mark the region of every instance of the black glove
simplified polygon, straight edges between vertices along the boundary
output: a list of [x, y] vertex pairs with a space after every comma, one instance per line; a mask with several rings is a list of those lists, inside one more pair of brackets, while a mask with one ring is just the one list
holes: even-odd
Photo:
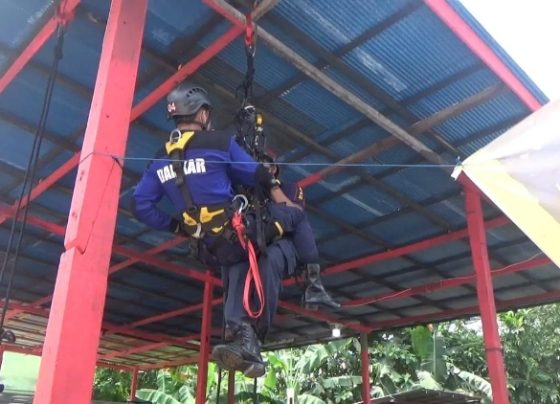
[[281, 182], [277, 179], [260, 163], [255, 173], [255, 182], [262, 187], [267, 190], [269, 190], [276, 186], [280, 186]]

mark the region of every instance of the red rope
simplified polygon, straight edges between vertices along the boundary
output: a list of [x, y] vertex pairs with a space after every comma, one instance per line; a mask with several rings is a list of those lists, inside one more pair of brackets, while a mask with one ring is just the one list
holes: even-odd
[[[249, 260], [249, 269], [245, 281], [243, 299], [243, 305], [248, 314], [252, 318], [256, 318], [260, 317], [264, 309], [264, 291], [258, 265], [258, 261], [254, 247], [251, 241], [246, 238], [245, 233], [245, 227], [243, 223], [242, 217], [239, 212], [234, 212], [232, 219], [232, 227], [236, 232], [240, 243], [243, 249], [247, 251]], [[258, 300], [258, 310], [252, 310], [250, 303], [251, 291], [252, 283], [254, 286]]]
[[254, 29], [252, 15], [250, 11], [246, 16], [246, 20], [245, 41], [245, 46], [250, 49], [252, 50], [254, 45]]

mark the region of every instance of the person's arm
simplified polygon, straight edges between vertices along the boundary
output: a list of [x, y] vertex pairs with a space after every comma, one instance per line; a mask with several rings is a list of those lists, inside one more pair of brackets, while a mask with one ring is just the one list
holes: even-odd
[[301, 207], [293, 203], [285, 194], [280, 187], [280, 181], [273, 176], [261, 163], [257, 163], [252, 157], [248, 155], [246, 151], [232, 138], [230, 145], [230, 170], [233, 180], [250, 187], [254, 187], [259, 185], [270, 193], [272, 201], [276, 203], [284, 203], [289, 206], [302, 209]]
[[175, 233], [179, 231], [179, 221], [168, 214], [157, 208], [156, 204], [160, 201], [164, 194], [163, 186], [154, 172], [148, 168], [137, 185], [132, 197], [131, 204], [132, 212], [137, 219], [143, 223], [155, 229], [159, 230], [170, 231]]

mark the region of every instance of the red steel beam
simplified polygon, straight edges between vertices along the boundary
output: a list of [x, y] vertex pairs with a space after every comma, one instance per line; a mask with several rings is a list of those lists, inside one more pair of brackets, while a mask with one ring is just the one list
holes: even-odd
[[[113, 359], [117, 357], [121, 357], [134, 354], [158, 349], [165, 346], [169, 345], [169, 343], [164, 341], [165, 342], [156, 342], [148, 344], [144, 344], [121, 351], [115, 351], [111, 352], [98, 356], [98, 360], [104, 360]], [[195, 340], [199, 337], [197, 336], [199, 335], [193, 334], [178, 338], [177, 339], [179, 343], [173, 343], [183, 345], [184, 342]]]
[[197, 356], [176, 360], [164, 362], [156, 364], [139, 366], [139, 369], [142, 370], [161, 369], [174, 367], [191, 364], [194, 364], [198, 362], [198, 354]]
[[[203, 309], [204, 303], [199, 304], [191, 305], [175, 310], [170, 311], [157, 315], [149, 317], [130, 323], [125, 326], [128, 328], [133, 328], [160, 321], [164, 320], [178, 316], [196, 312]], [[223, 298], [216, 298], [211, 301], [211, 305], [217, 305], [223, 303]]]
[[157, 102], [164, 97], [174, 88], [227, 46], [243, 32], [243, 29], [237, 26], [233, 26], [223, 34], [207, 48], [183, 66], [163, 83], [133, 107], [131, 115], [132, 120], [136, 119], [153, 106]]
[[[433, 237], [417, 242], [394, 248], [390, 250], [365, 256], [360, 258], [345, 262], [326, 268], [322, 273], [323, 277], [350, 270], [356, 268], [409, 254], [434, 247], [443, 244], [468, 237], [468, 229], [463, 229]], [[506, 216], [499, 217], [485, 222], [486, 229], [489, 229], [502, 226], [510, 222]], [[295, 279], [288, 279], [283, 284], [287, 286], [295, 283]]]
[[147, 0], [128, 1], [124, 0], [112, 0], [102, 48], [95, 88], [81, 154], [86, 159], [79, 165], [65, 237], [65, 251], [61, 257], [47, 329], [34, 404], [46, 404], [66, 402], [84, 403], [90, 401], [106, 293], [108, 274], [116, 220], [122, 171], [118, 163], [102, 154], [123, 155], [126, 148], [130, 115], [141, 49], [147, 5]]
[[212, 322], [212, 308], [213, 286], [211, 282], [206, 282], [205, 284], [203, 296], [203, 308], [201, 329], [200, 340], [201, 344], [198, 365], [197, 387], [196, 404], [204, 404], [206, 400], [207, 381], [208, 365], [210, 350], [211, 324]]
[[535, 111], [541, 107], [540, 103], [527, 88], [495, 53], [461, 17], [446, 1], [438, 0], [424, 0], [426, 5], [439, 17], [441, 21], [451, 29], [457, 36], [462, 41], [512, 90], [531, 111]]
[[6, 88], [32, 58], [43, 46], [56, 31], [59, 23], [69, 23], [73, 18], [75, 8], [79, 5], [79, 0], [67, 0], [60, 3], [60, 8], [46, 23], [35, 36], [26, 46], [21, 52], [18, 52], [18, 56], [8, 68], [0, 79], [0, 95]]
[[[114, 324], [105, 321], [102, 325], [103, 330], [110, 334], [120, 334], [146, 340], [160, 342], [164, 342], [168, 344], [174, 344], [179, 345], [193, 349], [198, 350], [199, 346], [186, 344], [182, 338], [178, 337], [170, 337], [166, 335], [144, 331]], [[19, 303], [10, 302], [8, 307], [12, 310], [19, 310], [19, 311], [47, 318], [49, 317], [50, 311], [45, 308], [41, 308]]]
[[289, 302], [284, 301], [280, 301], [279, 306], [296, 313], [299, 314], [334, 324], [339, 324], [344, 327], [358, 332], [370, 332], [371, 327], [354, 322], [346, 321], [342, 319], [322, 311], [314, 311], [306, 309], [296, 304]]
[[486, 353], [492, 390], [493, 402], [501, 404], [509, 404], [509, 399], [506, 374], [496, 314], [496, 308], [486, 240], [486, 230], [484, 226], [484, 220], [480, 195], [478, 191], [470, 187], [465, 187], [466, 208], [468, 229], [476, 280], [477, 293], [481, 316]]
[[[330, 275], [351, 269], [359, 266], [394, 258], [407, 254], [436, 246], [448, 242], [467, 237], [468, 233], [468, 229], [462, 229], [457, 231], [443, 235], [430, 238], [419, 242], [413, 243], [384, 252], [374, 254], [344, 263], [339, 264], [326, 269], [323, 276]], [[149, 258], [150, 264], [165, 269], [171, 264], [173, 267], [173, 272], [185, 275], [181, 266], [164, 261], [147, 257], [140, 253], [133, 253], [134, 258], [145, 260]], [[30, 215], [27, 222], [47, 230], [58, 232], [63, 234], [64, 230], [61, 226], [55, 225], [49, 222]], [[502, 226], [510, 222], [506, 216], [502, 216], [485, 222], [486, 229]], [[284, 285], [288, 286], [294, 283], [293, 279], [284, 280]], [[307, 311], [306, 315], [313, 317], [315, 312], [311, 311]], [[126, 256], [131, 251], [120, 251], [121, 254]], [[197, 273], [199, 277], [202, 276], [199, 280], [204, 281], [203, 274]]]
[[[349, 308], [372, 304], [384, 301], [399, 299], [421, 294], [426, 294], [443, 289], [456, 287], [476, 281], [476, 276], [473, 274], [460, 277], [446, 279], [398, 291], [390, 292], [378, 295], [351, 300], [342, 303], [342, 307]], [[491, 276], [495, 277], [526, 270], [553, 263], [548, 257], [542, 257], [516, 263], [491, 271]]]
[[[184, 241], [184, 239], [180, 237], [176, 237], [156, 247], [151, 249], [146, 252], [147, 254], [154, 255], [162, 251], [172, 248], [180, 243]], [[109, 274], [111, 274], [139, 262], [139, 260], [135, 259], [128, 259], [120, 263], [114, 265], [109, 268]], [[52, 297], [52, 294], [39, 299], [34, 302], [30, 303], [29, 306], [38, 307], [51, 301]], [[7, 321], [22, 313], [22, 310], [13, 310], [8, 312], [5, 320]]]
[[[465, 316], [472, 315], [479, 315], [479, 311], [480, 307], [477, 305], [456, 309], [452, 309], [440, 311], [432, 313], [391, 320], [376, 321], [370, 331], [380, 330], [433, 322]], [[542, 304], [554, 301], [560, 299], [560, 289], [554, 291], [506, 300], [498, 301], [497, 306], [501, 311], [523, 306], [538, 304]]]
[[[230, 29], [211, 44], [211, 45], [185, 64], [175, 73], [143, 99], [133, 106], [130, 116], [130, 122], [133, 122], [165, 96], [177, 85], [195, 72], [206, 63], [220, 52], [245, 30], [241, 27], [234, 24]], [[79, 159], [79, 153], [76, 153], [73, 157], [58, 168], [48, 177], [49, 181], [44, 184], [42, 183], [37, 186], [40, 190], [39, 194], [54, 184], [57, 180], [77, 166]], [[0, 217], [0, 224], [4, 222], [6, 219], [15, 215], [15, 210], [4, 217]], [[34, 188], [31, 199], [35, 199], [37, 191]], [[67, 0], [68, 3], [74, 3], [78, 4], [79, 0]], [[55, 176], [57, 172], [64, 175]]]
[[[78, 165], [80, 157], [79, 153], [76, 153], [67, 161], [56, 169], [48, 176], [42, 180], [31, 190], [29, 194], [24, 195], [21, 202], [20, 209], [24, 208], [27, 204], [27, 200], [32, 201], [38, 197], [51, 186], [67, 174]], [[10, 218], [15, 216], [18, 205], [18, 201], [17, 201], [0, 215], [0, 225]]]
[[[131, 117], [133, 121], [148, 110], [157, 102], [164, 97], [174, 88], [220, 52], [237, 38], [245, 29], [244, 25], [240, 24], [235, 24], [199, 54], [184, 65], [175, 73], [160, 85], [151, 93], [135, 105], [132, 110]], [[261, 17], [269, 10], [267, 2], [264, 2], [253, 11], [254, 21]], [[207, 6], [214, 8], [212, 3], [207, 0], [202, 0]]]

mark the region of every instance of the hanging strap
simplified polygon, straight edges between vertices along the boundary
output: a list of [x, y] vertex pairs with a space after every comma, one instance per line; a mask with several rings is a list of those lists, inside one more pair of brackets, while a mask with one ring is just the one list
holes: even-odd
[[[236, 233], [240, 244], [244, 250], [248, 252], [249, 268], [245, 281], [243, 297], [243, 305], [249, 316], [254, 319], [260, 317], [264, 309], [264, 291], [260, 274], [257, 257], [253, 244], [246, 236], [242, 215], [240, 210], [234, 212], [231, 220], [232, 226]], [[251, 291], [253, 284], [258, 300], [258, 310], [252, 310], [250, 302], [251, 295]]]
[[189, 142], [194, 135], [194, 131], [182, 132], [178, 129], [171, 131], [169, 143], [168, 141], [165, 146], [167, 154], [172, 158], [172, 167], [176, 177], [175, 182], [180, 189], [185, 202], [187, 212], [193, 212], [197, 209], [194, 204], [189, 190], [185, 180], [185, 176], [182, 167], [185, 151]]
[[247, 68], [245, 76], [243, 81], [237, 90], [237, 94], [242, 93], [242, 108], [250, 104], [250, 100], [252, 99], [254, 74], [255, 73], [254, 60], [256, 52], [255, 31], [251, 12], [247, 12], [246, 16], [245, 39], [244, 37]]
[[[45, 136], [46, 126], [57, 76], [59, 63], [63, 56], [63, 49], [66, 21], [61, 12], [63, 6], [61, 1], [58, 6], [56, 13], [57, 20], [56, 41], [53, 51], [53, 60], [50, 68], [40, 117], [27, 166], [10, 231], [6, 250], [0, 272], [0, 285], [3, 284], [5, 274], [11, 259], [11, 267], [9, 272], [5, 295], [0, 317], [0, 345], [5, 341], [13, 344], [16, 340], [16, 336], [11, 330], [3, 329], [9, 305], [15, 275], [18, 264], [20, 250], [27, 223], [28, 211], [31, 200], [31, 190], [36, 178], [36, 174], [42, 142]], [[17, 225], [21, 218], [21, 228], [16, 229]]]

